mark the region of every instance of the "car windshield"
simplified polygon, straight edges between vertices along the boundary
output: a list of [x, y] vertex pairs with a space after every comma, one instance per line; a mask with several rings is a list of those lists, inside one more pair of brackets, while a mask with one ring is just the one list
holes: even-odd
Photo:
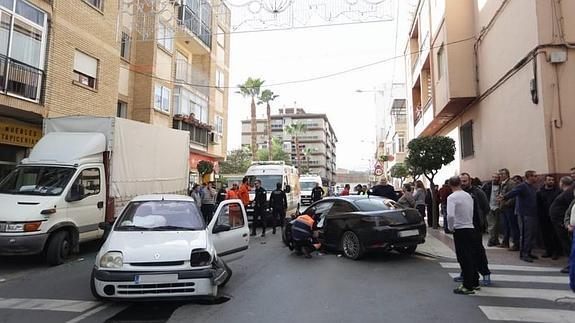
[[374, 211], [378, 211], [394, 209], [399, 209], [403, 207], [391, 200], [381, 198], [377, 197], [371, 197], [369, 198], [362, 199], [355, 201], [355, 203], [361, 211], [367, 211], [365, 212]]
[[282, 176], [280, 175], [249, 175], [248, 178], [250, 184], [254, 183], [256, 179], [260, 179], [262, 187], [268, 191], [272, 191], [276, 189], [276, 184], [278, 183], [282, 183]]
[[301, 191], [310, 191], [316, 186], [316, 182], [300, 182], [300, 185]]
[[23, 166], [15, 169], [0, 182], [0, 193], [11, 194], [30, 195], [53, 196], [60, 195], [63, 191], [75, 172], [75, 168], [58, 167], [48, 166]]
[[187, 201], [139, 201], [137, 202], [131, 202], [126, 208], [118, 220], [114, 230], [117, 231], [171, 231], [194, 230], [203, 230], [205, 226], [204, 221], [194, 203]]

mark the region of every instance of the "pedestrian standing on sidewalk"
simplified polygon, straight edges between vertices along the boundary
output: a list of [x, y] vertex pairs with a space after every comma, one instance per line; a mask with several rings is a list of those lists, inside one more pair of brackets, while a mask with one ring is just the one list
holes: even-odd
[[265, 237], [267, 221], [267, 193], [265, 189], [261, 185], [261, 181], [258, 179], [256, 179], [254, 184], [255, 184], [254, 212], [252, 227], [252, 231], [251, 236], [256, 236], [256, 224], [259, 219], [262, 226], [262, 232], [261, 237]]
[[489, 203], [485, 194], [480, 188], [471, 184], [471, 176], [467, 173], [463, 173], [460, 175], [461, 185], [462, 189], [469, 194], [470, 194], [473, 200], [473, 221], [475, 238], [475, 242], [473, 245], [473, 252], [476, 260], [478, 272], [483, 276], [482, 283], [485, 287], [491, 285], [490, 272], [488, 265], [488, 261], [485, 249], [483, 245], [483, 236], [486, 226], [486, 222], [485, 220], [486, 216], [489, 212]]
[[409, 184], [403, 184], [402, 188], [403, 192], [403, 195], [399, 198], [398, 203], [399, 204], [405, 207], [410, 208], [415, 208], [416, 204], [415, 200], [413, 197], [412, 193], [413, 189], [411, 185]]
[[311, 194], [311, 199], [312, 203], [318, 201], [322, 199], [325, 192], [318, 182], [316, 183], [314, 188], [312, 189]]
[[536, 236], [538, 226], [537, 213], [537, 200], [535, 184], [537, 183], [537, 175], [535, 171], [529, 170], [525, 172], [525, 181], [517, 186], [510, 192], [500, 197], [500, 200], [504, 201], [516, 197], [515, 213], [519, 215], [521, 223], [520, 246], [520, 259], [527, 262], [532, 262], [539, 257], [532, 254], [532, 251]]
[[270, 193], [270, 199], [269, 203], [272, 210], [272, 218], [273, 224], [272, 234], [276, 234], [276, 226], [283, 227], [286, 215], [287, 205], [287, 197], [286, 193], [282, 190], [282, 186], [281, 182], [276, 184], [276, 189]]
[[371, 195], [378, 196], [394, 200], [394, 201], [398, 201], [398, 197], [393, 186], [389, 184], [386, 178], [382, 177], [380, 180], [379, 184], [374, 186], [370, 191], [368, 191], [370, 196]]
[[197, 207], [198, 212], [201, 212], [201, 208], [202, 202], [200, 192], [200, 185], [196, 184], [194, 184], [191, 191], [190, 196], [193, 198], [195, 206]]
[[421, 180], [417, 180], [415, 186], [416, 187], [415, 192], [413, 196], [416, 202], [416, 208], [419, 212], [422, 218], [425, 218], [426, 214], [426, 205], [425, 201], [426, 199], [426, 190], [424, 185], [422, 181]]
[[248, 181], [248, 177], [244, 176], [242, 180], [242, 183], [239, 188], [238, 193], [238, 197], [241, 199], [245, 209], [247, 209], [250, 201], [249, 197], [249, 193], [251, 189], [249, 184]]
[[202, 214], [206, 223], [209, 223], [211, 220], [215, 210], [215, 205], [217, 194], [216, 190], [213, 187], [213, 182], [209, 182], [204, 189], [201, 198], [202, 203], [201, 208]]
[[449, 230], [454, 232], [454, 240], [456, 255], [462, 272], [463, 280], [461, 285], [452, 291], [455, 293], [467, 295], [476, 293], [473, 291], [479, 287], [479, 278], [476, 259], [473, 252], [475, 241], [475, 235], [473, 221], [473, 209], [474, 205], [473, 198], [467, 193], [462, 190], [460, 177], [455, 176], [449, 179], [449, 184], [453, 193], [447, 199], [447, 220]]
[[[562, 191], [551, 204], [549, 211], [550, 220], [554, 230], [555, 235], [559, 242], [560, 246], [559, 254], [569, 257], [571, 250], [571, 245], [570, 236], [564, 223], [564, 219], [569, 206], [574, 199], [574, 188], [575, 184], [573, 178], [569, 176], [565, 176], [560, 179], [560, 188]], [[569, 273], [569, 266], [567, 266], [562, 269], [563, 273]], [[559, 255], [557, 255], [552, 259], [557, 259]]]
[[345, 184], [344, 188], [340, 194], [340, 196], [346, 196], [350, 195], [350, 184]]
[[227, 193], [227, 185], [223, 183], [220, 189], [217, 194], [216, 203], [216, 207], [223, 201], [226, 199]]
[[[504, 232], [503, 241], [498, 247], [507, 248], [511, 251], [519, 251], [519, 230], [517, 217], [515, 213], [515, 198], [511, 198], [504, 201], [500, 201], [500, 210], [502, 215]], [[510, 192], [515, 186], [515, 182], [510, 179], [510, 173], [507, 168], [499, 169], [499, 173], [501, 180], [500, 191], [500, 195], [504, 195]]]
[[569, 214], [570, 214], [569, 218], [569, 222], [567, 225], [568, 230], [572, 236], [572, 246], [570, 255], [569, 260], [569, 264], [570, 272], [569, 270], [570, 286], [571, 290], [575, 293], [575, 202], [572, 202]]
[[439, 201], [441, 208], [441, 213], [443, 216], [443, 222], [444, 232], [448, 234], [453, 233], [448, 229], [447, 222], [447, 200], [448, 196], [452, 193], [451, 189], [449, 185], [449, 180], [446, 180], [444, 184], [439, 190]]
[[554, 231], [553, 225], [550, 218], [550, 207], [553, 202], [560, 194], [561, 190], [555, 183], [555, 177], [548, 175], [545, 178], [544, 185], [538, 190], [537, 195], [538, 217], [539, 227], [541, 232], [545, 250], [545, 254], [542, 255], [543, 258], [557, 257], [560, 252], [561, 247], [557, 236]]
[[500, 244], [499, 239], [499, 235], [500, 219], [501, 215], [499, 202], [496, 200], [499, 194], [500, 188], [500, 176], [498, 172], [492, 175], [492, 180], [483, 186], [483, 190], [485, 194], [489, 200], [489, 206], [490, 210], [487, 217], [487, 229], [489, 236], [488, 247], [497, 246]]

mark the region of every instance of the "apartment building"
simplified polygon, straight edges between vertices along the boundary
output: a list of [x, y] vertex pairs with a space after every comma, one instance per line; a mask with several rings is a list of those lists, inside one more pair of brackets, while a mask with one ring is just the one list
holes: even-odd
[[158, 6], [169, 9], [160, 11], [153, 7], [139, 6], [144, 1], [102, 0], [80, 0], [58, 1], [32, 0], [0, 0], [0, 45], [0, 167], [1, 178], [25, 156], [41, 136], [43, 118], [72, 115], [116, 116], [190, 131], [191, 139], [190, 165], [193, 170], [200, 159], [216, 162], [226, 157], [226, 139], [223, 133], [226, 128], [228, 97], [229, 38], [230, 12], [222, 1], [191, 0], [158, 2]]
[[[336, 169], [336, 150], [337, 138], [333, 129], [326, 115], [322, 114], [306, 113], [304, 109], [298, 108], [287, 108], [283, 109], [279, 109], [279, 113], [271, 116], [271, 122], [272, 136], [282, 139], [285, 151], [291, 154], [292, 164], [297, 165], [295, 139], [285, 132], [285, 127], [293, 123], [303, 123], [307, 125], [307, 130], [302, 134], [298, 136], [301, 164], [302, 168], [309, 166], [309, 173], [318, 174], [326, 184], [334, 181]], [[257, 119], [257, 139], [258, 149], [267, 149], [268, 145], [267, 128], [267, 119]], [[242, 146], [249, 146], [251, 141], [251, 125], [250, 120], [242, 120]], [[308, 147], [311, 152], [308, 157], [304, 156], [303, 151]]]
[[405, 47], [406, 61], [408, 137], [443, 135], [453, 138], [457, 148], [455, 161], [442, 169], [437, 178], [437, 183], [463, 170], [486, 180], [494, 170], [507, 166], [513, 174], [521, 174], [528, 169], [549, 174], [565, 174], [575, 163], [575, 110], [567, 108], [575, 99], [575, 92], [566, 90], [575, 85], [575, 1], [465, 0], [420, 0]]
[[[402, 98], [393, 98], [384, 110], [385, 114], [385, 121], [377, 133], [378, 146], [376, 155], [378, 160], [383, 163], [384, 169], [384, 173], [389, 179], [389, 172], [392, 167], [399, 163], [404, 163], [407, 151], [407, 133], [408, 129], [407, 119], [406, 100]], [[399, 189], [401, 185], [400, 179], [390, 179], [390, 183]]]

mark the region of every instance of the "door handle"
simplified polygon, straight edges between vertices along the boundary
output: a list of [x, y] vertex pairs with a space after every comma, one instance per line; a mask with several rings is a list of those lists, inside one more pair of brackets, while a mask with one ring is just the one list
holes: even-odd
[[104, 202], [102, 201], [98, 202], [97, 205], [98, 209], [102, 209], [104, 206]]
[[249, 234], [245, 233], [241, 236], [243, 237], [247, 237], [248, 235]]

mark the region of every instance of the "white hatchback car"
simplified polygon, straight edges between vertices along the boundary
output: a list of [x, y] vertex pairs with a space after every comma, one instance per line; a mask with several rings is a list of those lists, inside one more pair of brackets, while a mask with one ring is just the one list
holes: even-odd
[[[218, 288], [223, 286], [230, 278], [231, 271], [224, 261], [230, 261], [240, 258], [248, 248], [249, 238], [249, 231], [246, 213], [240, 200], [227, 200], [220, 203], [210, 223], [205, 223], [192, 198], [178, 195], [149, 195], [134, 198], [125, 208], [112, 226], [108, 226], [109, 234], [97, 256], [91, 279], [91, 292], [97, 298], [120, 299], [134, 299], [176, 297], [181, 298], [194, 297], [217, 296]], [[103, 229], [107, 224], [100, 224]]]

